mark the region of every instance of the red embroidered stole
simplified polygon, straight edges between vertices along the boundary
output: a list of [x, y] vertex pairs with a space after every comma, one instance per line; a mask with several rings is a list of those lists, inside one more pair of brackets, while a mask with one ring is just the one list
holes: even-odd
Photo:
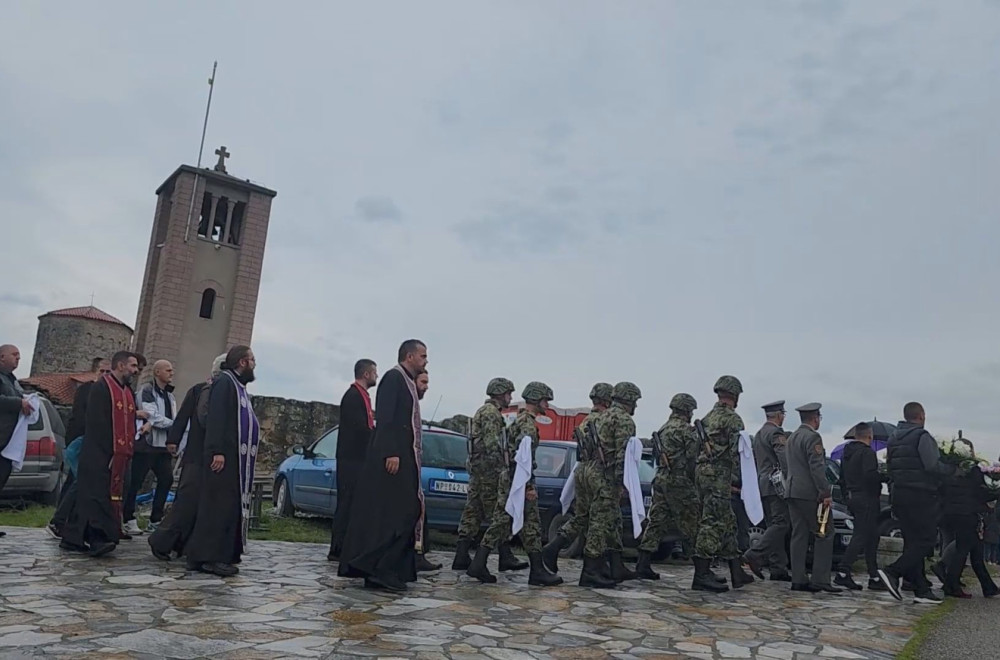
[[359, 384], [356, 382], [352, 384], [360, 393], [365, 404], [369, 430], [374, 429], [374, 417], [369, 392]]
[[109, 467], [111, 472], [110, 489], [111, 504], [117, 520], [122, 522], [124, 486], [128, 463], [133, 454], [136, 429], [135, 403], [131, 389], [120, 386], [111, 374], [105, 374], [104, 379], [109, 389], [111, 397], [111, 412], [113, 451], [113, 456]]

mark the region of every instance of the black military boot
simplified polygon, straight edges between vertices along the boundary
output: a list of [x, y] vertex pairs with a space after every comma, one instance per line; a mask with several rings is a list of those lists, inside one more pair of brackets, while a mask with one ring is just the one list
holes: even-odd
[[468, 539], [460, 539], [458, 541], [455, 555], [452, 566], [452, 570], [466, 570], [470, 567], [472, 560], [469, 552], [472, 545], [472, 541]]
[[570, 544], [570, 540], [560, 532], [546, 545], [542, 548], [542, 556], [545, 567], [551, 572], [558, 573], [558, 559], [560, 551]]
[[612, 579], [619, 583], [625, 581], [638, 579], [637, 573], [629, 569], [623, 564], [622, 551], [618, 551], [609, 551], [608, 554], [611, 571]]
[[660, 575], [651, 569], [651, 552], [639, 550], [636, 568], [636, 573], [639, 579], [660, 580]]
[[487, 560], [490, 553], [490, 549], [481, 544], [478, 549], [475, 556], [466, 572], [468, 576], [476, 578], [483, 583], [497, 583], [497, 578], [488, 571]]
[[550, 572], [546, 569], [542, 560], [541, 552], [529, 553], [529, 558], [530, 568], [528, 584], [534, 586], [557, 586], [563, 583], [563, 578]]
[[523, 570], [530, 565], [526, 562], [520, 561], [512, 552], [508, 544], [500, 544], [498, 551], [498, 568], [500, 572]]
[[738, 557], [729, 560], [729, 565], [733, 589], [738, 589], [747, 584], [752, 584], [755, 580], [753, 576], [745, 572], [742, 566], [742, 560]]
[[606, 563], [603, 557], [592, 558], [584, 556], [584, 564], [579, 581], [579, 586], [583, 587], [602, 588], [615, 588], [616, 582], [609, 577], [602, 574], [602, 568]]
[[721, 593], [729, 591], [728, 586], [719, 582], [715, 579], [710, 571], [710, 559], [694, 557], [693, 561], [695, 569], [692, 585], [692, 590], [706, 591], [716, 593]]

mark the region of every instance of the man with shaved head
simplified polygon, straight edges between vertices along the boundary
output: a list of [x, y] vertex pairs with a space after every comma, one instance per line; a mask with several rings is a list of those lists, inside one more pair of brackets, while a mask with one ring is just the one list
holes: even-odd
[[[154, 532], [163, 517], [167, 497], [173, 482], [172, 451], [168, 451], [168, 437], [173, 424], [177, 408], [172, 386], [173, 366], [169, 361], [160, 359], [153, 364], [153, 380], [140, 388], [138, 395], [139, 407], [149, 415], [145, 426], [149, 429], [136, 441], [130, 476], [128, 493], [125, 503], [124, 518], [127, 532], [132, 535], [142, 534], [135, 517], [136, 496], [147, 474], [152, 470], [156, 480], [155, 492], [147, 531]], [[176, 452], [176, 444], [171, 447]]]
[[[13, 374], [19, 365], [20, 353], [16, 346], [5, 344], [0, 347], [0, 451], [6, 448], [10, 441], [15, 427], [21, 414], [30, 414], [31, 408], [17, 379]], [[2, 491], [12, 471], [12, 462], [0, 455], [0, 491]], [[0, 536], [6, 534], [0, 531]]]

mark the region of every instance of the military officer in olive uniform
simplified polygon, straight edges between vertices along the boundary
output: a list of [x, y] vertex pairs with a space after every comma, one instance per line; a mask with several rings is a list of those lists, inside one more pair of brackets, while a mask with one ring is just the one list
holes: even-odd
[[[510, 405], [514, 384], [506, 378], [494, 378], [488, 384], [486, 391], [488, 398], [474, 415], [470, 423], [469, 488], [458, 531], [459, 535], [455, 557], [452, 566], [452, 570], [467, 570], [471, 564], [470, 550], [481, 529], [483, 522], [489, 523], [495, 508], [499, 479], [502, 474], [506, 474], [508, 467], [503, 461], [502, 447], [506, 423], [500, 411]], [[517, 559], [506, 542], [499, 546], [499, 567], [501, 571], [526, 569], [528, 564]]]
[[[602, 502], [598, 500], [604, 487], [604, 470], [605, 460], [596, 436], [596, 425], [600, 415], [610, 407], [613, 394], [613, 386], [602, 382], [594, 385], [590, 393], [592, 410], [574, 432], [577, 443], [577, 464], [574, 474], [575, 496], [572, 516], [562, 527], [556, 536], [543, 548], [542, 554], [546, 569], [557, 574], [559, 552], [582, 534], [588, 539], [592, 538], [589, 533], [592, 509], [600, 516]], [[595, 550], [596, 538], [590, 545], [590, 555], [584, 550], [584, 565], [579, 585], [601, 588], [614, 587], [616, 583], [610, 579], [610, 570], [607, 565], [603, 540], [599, 550]]]
[[767, 421], [754, 436], [752, 444], [758, 478], [759, 487], [765, 514], [766, 530], [757, 547], [751, 547], [744, 555], [744, 561], [759, 578], [763, 579], [762, 566], [767, 564], [770, 569], [770, 580], [790, 581], [788, 570], [788, 558], [785, 547], [790, 528], [788, 507], [784, 497], [784, 474], [788, 472], [784, 449], [788, 434], [781, 428], [785, 418], [784, 401], [776, 401], [763, 406]]
[[[532, 381], [521, 391], [525, 404], [518, 413], [506, 436], [508, 440], [504, 449], [504, 464], [513, 467], [516, 454], [524, 437], [530, 438], [531, 454], [531, 476], [526, 484], [521, 539], [529, 557], [530, 570], [528, 584], [536, 586], [556, 586], [563, 582], [562, 578], [549, 572], [544, 566], [541, 556], [541, 525], [534, 479], [535, 455], [539, 442], [539, 434], [535, 418], [546, 411], [553, 396], [552, 389], [544, 383]], [[486, 532], [474, 558], [466, 573], [484, 583], [495, 583], [497, 578], [489, 572], [486, 564], [490, 551], [509, 541], [512, 535], [512, 517], [505, 511], [514, 475], [514, 468], [509, 471], [500, 475], [496, 500], [490, 525]]]
[[650, 566], [652, 553], [658, 548], [663, 537], [672, 529], [678, 530], [687, 540], [695, 540], [697, 532], [700, 507], [694, 484], [695, 464], [699, 448], [697, 438], [691, 424], [691, 418], [698, 404], [692, 395], [680, 392], [672, 398], [669, 405], [671, 412], [669, 419], [653, 436], [653, 453], [658, 467], [652, 483], [652, 499], [646, 525], [640, 545], [636, 571], [640, 579], [659, 579], [659, 575]]
[[[792, 591], [840, 593], [841, 589], [831, 584], [831, 571], [834, 531], [832, 511], [829, 516], [824, 535], [819, 537], [820, 526], [817, 509], [820, 502], [826, 507], [832, 507], [831, 486], [826, 476], [826, 455], [821, 436], [818, 432], [822, 416], [820, 403], [809, 403], [795, 409], [800, 413], [801, 425], [788, 439], [786, 449], [787, 473], [787, 499], [792, 527], [791, 546]], [[806, 570], [806, 558], [811, 538], [814, 542], [814, 551], [811, 581]]]
[[698, 456], [695, 474], [701, 506], [701, 515], [694, 553], [695, 574], [691, 589], [717, 592], [728, 591], [728, 587], [718, 581], [711, 571], [711, 560], [716, 557], [727, 562], [730, 568], [732, 587], [736, 589], [754, 581], [753, 577], [743, 571], [736, 538], [736, 522], [730, 501], [731, 489], [740, 474], [738, 445], [740, 432], [744, 429], [743, 421], [735, 411], [742, 389], [740, 381], [734, 376], [726, 375], [719, 378], [713, 388], [719, 400], [700, 423], [704, 434], [699, 433], [702, 444]]

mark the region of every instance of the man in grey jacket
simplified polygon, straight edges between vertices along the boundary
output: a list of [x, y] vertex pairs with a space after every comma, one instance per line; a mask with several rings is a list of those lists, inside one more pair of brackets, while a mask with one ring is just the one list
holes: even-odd
[[[818, 432], [822, 418], [820, 403], [809, 403], [795, 409], [800, 413], [801, 426], [789, 437], [786, 448], [786, 457], [788, 469], [787, 498], [792, 526], [790, 552], [793, 591], [840, 593], [842, 589], [831, 584], [831, 576], [834, 533], [831, 486], [826, 476], [826, 453], [821, 436]], [[818, 514], [819, 503], [828, 510], [828, 521], [821, 535]], [[806, 559], [811, 538], [814, 542], [813, 564], [810, 579], [806, 569]]]
[[[15, 427], [21, 414], [30, 414], [31, 408], [17, 379], [13, 374], [19, 365], [20, 357], [19, 349], [12, 345], [1, 345], [0, 350], [0, 451], [6, 448], [10, 441]], [[12, 470], [12, 461], [0, 455], [0, 492], [4, 488]], [[5, 532], [0, 531], [0, 536], [4, 536]]]
[[[759, 490], [762, 498], [766, 522], [766, 531], [756, 547], [751, 547], [744, 555], [744, 561], [761, 580], [765, 578], [760, 568], [765, 564], [770, 565], [770, 580], [791, 581], [787, 570], [788, 560], [785, 545], [789, 530], [789, 514], [784, 491], [783, 476], [787, 471], [785, 448], [787, 433], [781, 428], [785, 418], [784, 400], [767, 404], [763, 407], [766, 417], [766, 422], [753, 438], [752, 446], [757, 470]], [[777, 474], [777, 487], [771, 476]]]
[[147, 532], [153, 533], [163, 517], [167, 497], [173, 482], [172, 456], [167, 447], [168, 433], [172, 426], [177, 408], [172, 386], [173, 368], [169, 361], [159, 360], [153, 364], [153, 381], [143, 385], [138, 394], [138, 406], [149, 415], [147, 422], [148, 430], [136, 442], [124, 511], [125, 529], [132, 535], [141, 534], [135, 516], [136, 496], [147, 474], [152, 471], [157, 480]]

